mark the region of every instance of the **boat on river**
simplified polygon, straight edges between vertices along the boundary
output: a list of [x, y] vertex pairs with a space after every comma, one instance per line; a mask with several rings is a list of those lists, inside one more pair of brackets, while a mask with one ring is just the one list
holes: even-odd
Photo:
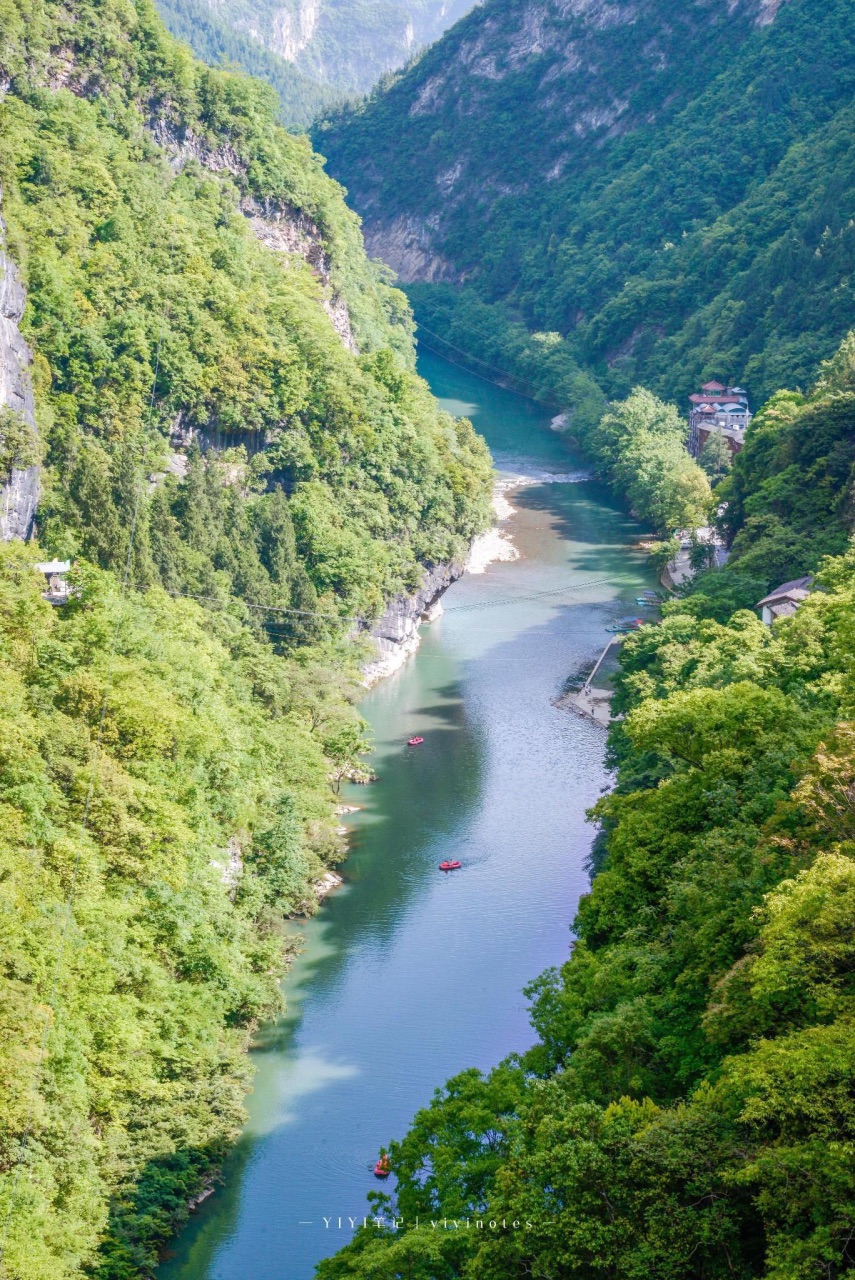
[[407, 740], [407, 745], [411, 747], [419, 746], [424, 742], [424, 738], [420, 736], [415, 736]]
[[607, 632], [613, 634], [626, 634], [638, 629], [644, 624], [644, 620], [639, 618], [617, 621], [606, 627]]
[[374, 1169], [374, 1174], [376, 1178], [385, 1179], [390, 1175], [391, 1169], [388, 1156], [384, 1155], [376, 1162]]
[[461, 868], [462, 864], [460, 860], [445, 860], [439, 864], [439, 869], [446, 872]]

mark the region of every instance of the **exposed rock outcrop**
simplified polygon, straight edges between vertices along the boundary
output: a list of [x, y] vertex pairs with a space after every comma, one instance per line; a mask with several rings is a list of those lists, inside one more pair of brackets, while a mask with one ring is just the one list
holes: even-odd
[[433, 621], [441, 612], [440, 598], [450, 585], [462, 575], [465, 566], [463, 561], [449, 564], [440, 564], [426, 568], [421, 586], [412, 594], [401, 593], [392, 599], [382, 617], [370, 626], [369, 631], [376, 644], [377, 656], [363, 668], [365, 683], [369, 686], [398, 670], [417, 649], [419, 644], [418, 628], [424, 622]]
[[342, 877], [336, 873], [328, 870], [324, 874], [319, 880], [314, 883], [313, 887], [316, 898], [321, 901], [332, 891], [341, 886], [344, 882]]
[[33, 532], [35, 518], [41, 491], [39, 466], [35, 465], [24, 469], [13, 468], [10, 479], [0, 487], [0, 541], [9, 541], [13, 539], [28, 540]]
[[787, 0], [759, 0], [759, 9], [757, 19], [757, 26], [767, 26], [774, 21], [780, 9]]
[[324, 293], [322, 304], [344, 346], [354, 354], [358, 351], [346, 302], [342, 295], [336, 291], [332, 282], [331, 262], [324, 248], [321, 231], [309, 217], [286, 202], [268, 199], [260, 201], [248, 196], [242, 202], [242, 209], [259, 241], [272, 250], [281, 254], [297, 255], [307, 262], [323, 285]]
[[402, 283], [425, 282], [463, 282], [464, 276], [445, 258], [436, 252], [432, 244], [432, 234], [435, 230], [434, 219], [428, 219], [423, 223], [416, 218], [402, 215], [387, 223], [377, 219], [366, 218], [364, 233], [366, 250], [371, 258], [380, 258], [391, 266]]
[[[320, 14], [320, 5], [318, 0], [303, 0], [298, 5], [295, 12], [288, 8], [278, 8], [273, 12], [270, 31], [269, 46], [288, 61], [295, 62], [298, 56], [311, 42], [315, 34]], [[258, 28], [249, 32], [256, 39], [261, 38]]]
[[[277, 253], [300, 256], [310, 267], [323, 287], [322, 305], [343, 345], [353, 353], [358, 353], [346, 300], [336, 289], [332, 280], [331, 261], [324, 247], [321, 231], [311, 218], [287, 202], [269, 199], [259, 200], [247, 195], [241, 202], [241, 208], [260, 242]], [[192, 159], [213, 172], [228, 173], [237, 178], [245, 177], [246, 165], [229, 145], [212, 148], [189, 128], [176, 122], [165, 111], [155, 108], [149, 114], [147, 125], [151, 138], [168, 153], [173, 170], [179, 171]]]
[[147, 129], [153, 139], [168, 155], [173, 169], [179, 173], [191, 159], [195, 159], [205, 168], [217, 173], [226, 172], [237, 178], [246, 174], [246, 165], [231, 146], [226, 144], [213, 148], [188, 127], [173, 119], [161, 104], [153, 104], [147, 120]]
[[[34, 438], [37, 434], [30, 371], [32, 356], [19, 328], [25, 305], [25, 293], [16, 267], [6, 252], [6, 226], [0, 216], [0, 408], [10, 409], [31, 428]], [[39, 467], [34, 465], [26, 468], [13, 468], [8, 477], [0, 477], [0, 540], [26, 539], [31, 535], [40, 493]]]
[[229, 840], [226, 848], [220, 856], [211, 860], [211, 866], [218, 870], [223, 884], [226, 888], [230, 898], [234, 899], [243, 870], [242, 846], [238, 836], [234, 835]]

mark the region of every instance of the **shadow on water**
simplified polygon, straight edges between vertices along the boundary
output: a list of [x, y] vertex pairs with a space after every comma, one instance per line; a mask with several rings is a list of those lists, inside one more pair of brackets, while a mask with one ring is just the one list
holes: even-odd
[[[279, 1021], [259, 1029], [252, 1054], [287, 1053], [302, 1015], [302, 994], [310, 989], [315, 1000], [327, 999], [335, 992], [355, 942], [388, 948], [396, 931], [405, 926], [409, 904], [435, 876], [436, 862], [424, 856], [429, 846], [453, 839], [454, 829], [465, 825], [480, 793], [483, 749], [477, 732], [468, 721], [457, 682], [438, 689], [438, 700], [419, 709], [432, 723], [430, 737], [418, 750], [404, 748], [403, 741], [381, 747], [382, 767], [376, 782], [343, 788], [342, 802], [361, 805], [351, 821], [345, 887], [327, 899], [320, 918], [294, 923], [290, 932], [304, 943], [320, 933], [325, 945], [302, 950], [287, 980], [288, 1010]], [[436, 794], [445, 796], [448, 808], [437, 814]]]
[[[587, 480], [571, 485], [541, 485], [524, 487], [513, 494], [514, 507], [534, 512], [547, 513], [556, 536], [572, 546], [574, 570], [592, 575], [612, 577], [618, 585], [634, 589], [640, 574], [650, 574], [648, 554], [631, 546], [645, 537], [637, 521], [619, 505], [606, 487], [594, 481]], [[573, 489], [568, 501], [567, 489]]]
[[198, 1209], [193, 1212], [183, 1234], [164, 1249], [158, 1277], [169, 1270], [170, 1264], [180, 1246], [185, 1266], [190, 1265], [196, 1274], [206, 1275], [214, 1254], [215, 1244], [204, 1235], [194, 1241], [190, 1249], [186, 1249], [188, 1233], [194, 1232], [213, 1211], [227, 1231], [232, 1229], [238, 1217], [240, 1205], [240, 1190], [243, 1173], [252, 1154], [254, 1145], [250, 1135], [243, 1133], [224, 1161], [217, 1182], [214, 1196], [206, 1198]]
[[[424, 857], [428, 848], [453, 837], [455, 829], [465, 825], [480, 793], [483, 749], [482, 733], [469, 722], [458, 684], [451, 683], [433, 691], [441, 696], [419, 708], [420, 718], [430, 722], [429, 736], [419, 748], [407, 748], [403, 734], [394, 743], [378, 743], [373, 759], [379, 775], [374, 783], [343, 788], [342, 801], [360, 805], [360, 811], [351, 817], [346, 867], [347, 889], [332, 896], [325, 907], [336, 941], [336, 955], [329, 957], [327, 970], [319, 972], [316, 979], [323, 983], [337, 961], [345, 959], [354, 938], [388, 945], [395, 931], [405, 924], [409, 903], [434, 874], [435, 864]], [[436, 796], [443, 795], [442, 808], [437, 807]]]

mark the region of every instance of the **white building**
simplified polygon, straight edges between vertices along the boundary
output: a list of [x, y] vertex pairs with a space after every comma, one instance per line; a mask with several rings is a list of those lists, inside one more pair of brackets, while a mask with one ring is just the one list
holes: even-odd
[[34, 568], [45, 576], [47, 590], [42, 593], [44, 598], [52, 604], [62, 604], [66, 603], [72, 591], [67, 579], [67, 575], [71, 568], [71, 561], [64, 561], [54, 560], [35, 564]]

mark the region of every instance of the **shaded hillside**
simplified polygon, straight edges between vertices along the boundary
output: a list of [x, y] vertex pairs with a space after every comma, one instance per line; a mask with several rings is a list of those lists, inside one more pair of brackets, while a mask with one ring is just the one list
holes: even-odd
[[[478, 299], [498, 303], [533, 330], [557, 331], [609, 394], [622, 394], [639, 381], [671, 397], [682, 397], [701, 375], [737, 377], [760, 399], [782, 385], [805, 385], [844, 335], [855, 307], [851, 277], [855, 183], [851, 106], [855, 77], [855, 13], [849, 3], [791, 0], [783, 4], [685, 4], [677, 14], [660, 0], [564, 6], [496, 0], [473, 12], [391, 87], [334, 120], [317, 139], [365, 219], [368, 245], [400, 271], [403, 281], [463, 280]], [[476, 356], [502, 326], [472, 335]]]
[[[293, 947], [287, 920], [316, 908], [318, 880], [342, 856], [331, 783], [359, 763], [364, 728], [353, 706], [366, 647], [355, 634], [397, 593], [421, 583], [427, 565], [459, 557], [489, 518], [490, 458], [469, 424], [443, 414], [413, 369], [412, 321], [406, 302], [365, 259], [357, 222], [307, 144], [276, 125], [276, 97], [268, 87], [201, 66], [167, 34], [149, 2], [0, 0], [0, 181], [3, 227], [0, 327], [0, 499], [4, 515], [41, 489], [36, 543], [0, 543], [0, 1008], [0, 1268], [5, 1280], [119, 1280], [150, 1275], [163, 1244], [210, 1181], [240, 1127], [252, 1028], [280, 1007], [278, 978]], [[71, 600], [52, 608], [36, 561], [73, 559]]]

